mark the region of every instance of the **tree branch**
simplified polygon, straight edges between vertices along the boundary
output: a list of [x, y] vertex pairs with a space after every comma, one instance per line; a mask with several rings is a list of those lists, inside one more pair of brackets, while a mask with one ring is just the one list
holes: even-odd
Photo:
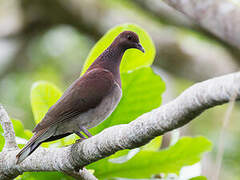
[[162, 0], [174, 8], [183, 13], [191, 18], [197, 23], [198, 23], [203, 27], [218, 37], [226, 41], [230, 44], [240, 49], [240, 38], [239, 34], [240, 30], [240, 3], [236, 1], [224, 0], [201, 0], [203, 1], [195, 0]]
[[155, 137], [182, 126], [188, 123], [205, 110], [211, 107], [228, 102], [236, 94], [236, 100], [240, 100], [240, 72], [231, 74], [198, 83], [189, 88], [173, 101], [141, 116], [135, 120], [128, 124], [117, 125], [106, 129], [97, 135], [79, 143], [76, 143], [70, 146], [61, 148], [40, 148], [19, 165], [16, 165], [16, 157], [17, 151], [7, 152], [0, 152], [0, 179], [6, 179], [3, 172], [9, 176], [13, 177], [27, 171], [52, 171], [73, 172], [77, 169], [115, 153], [120, 150], [136, 148], [145, 144]]
[[136, 5], [140, 6], [143, 9], [147, 11], [154, 16], [159, 18], [159, 19], [165, 23], [172, 25], [174, 25], [191, 28], [195, 29], [199, 29], [193, 21], [186, 16], [180, 12], [171, 7], [162, 1], [156, 0], [132, 0], [134, 1]]
[[4, 132], [5, 145], [4, 146], [3, 151], [8, 150], [8, 151], [11, 150], [16, 150], [18, 149], [15, 137], [15, 134], [12, 123], [7, 113], [1, 104], [0, 105], [0, 122]]

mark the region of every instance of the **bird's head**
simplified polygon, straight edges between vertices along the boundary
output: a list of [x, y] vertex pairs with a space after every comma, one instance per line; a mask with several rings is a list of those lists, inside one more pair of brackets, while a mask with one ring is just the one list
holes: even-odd
[[144, 49], [141, 44], [140, 44], [138, 35], [134, 32], [130, 31], [124, 31], [120, 33], [115, 40], [116, 41], [117, 41], [118, 46], [119, 46], [125, 50], [132, 48], [134, 48], [138, 49], [144, 53]]

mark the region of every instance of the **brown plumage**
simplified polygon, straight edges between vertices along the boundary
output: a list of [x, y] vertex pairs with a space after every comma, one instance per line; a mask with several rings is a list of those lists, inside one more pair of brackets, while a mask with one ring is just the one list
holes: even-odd
[[129, 31], [124, 31], [118, 35], [112, 43], [93, 63], [88, 69], [84, 75], [79, 78], [65, 91], [63, 95], [48, 111], [42, 121], [33, 129], [34, 135], [17, 155], [17, 163], [21, 162], [33, 152], [41, 143], [51, 141], [62, 138], [73, 133], [75, 133], [84, 139], [84, 137], [80, 132], [84, 132], [88, 137], [92, 135], [87, 130], [97, 125], [111, 114], [116, 107], [120, 100], [122, 92], [121, 89], [121, 82], [119, 68], [122, 57], [125, 51], [130, 48], [136, 48], [144, 52], [142, 46], [140, 45], [138, 37], [136, 33]]

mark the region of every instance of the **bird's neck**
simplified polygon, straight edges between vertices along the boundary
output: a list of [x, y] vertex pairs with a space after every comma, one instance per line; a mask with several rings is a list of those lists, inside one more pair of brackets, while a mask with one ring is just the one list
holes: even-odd
[[121, 48], [117, 46], [113, 43], [98, 57], [90, 67], [88, 70], [95, 68], [101, 68], [109, 70], [113, 74], [115, 79], [121, 87], [120, 70], [120, 65], [122, 58], [123, 55], [125, 51]]

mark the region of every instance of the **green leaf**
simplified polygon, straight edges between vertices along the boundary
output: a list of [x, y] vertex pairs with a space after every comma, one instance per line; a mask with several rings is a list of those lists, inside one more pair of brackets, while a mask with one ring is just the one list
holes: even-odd
[[196, 176], [198, 177], [194, 177], [188, 180], [207, 180], [207, 178], [203, 176]]
[[87, 69], [100, 54], [111, 44], [115, 37], [117, 37], [122, 31], [129, 30], [136, 32], [138, 35], [141, 43], [145, 50], [145, 54], [140, 51], [136, 49], [130, 49], [126, 51], [123, 57], [120, 68], [121, 73], [131, 71], [129, 70], [134, 70], [141, 67], [146, 67], [150, 66], [153, 62], [155, 55], [155, 47], [151, 38], [148, 34], [148, 33], [138, 26], [133, 24], [123, 24], [112, 28], [97, 42], [90, 52], [88, 57], [85, 63], [81, 74], [85, 73]]
[[159, 136], [155, 138], [151, 141], [149, 141], [151, 142], [142, 147], [143, 150], [154, 151], [159, 151], [160, 149], [160, 148], [162, 141], [162, 136]]
[[88, 168], [95, 170], [95, 174], [99, 179], [103, 179], [112, 177], [135, 178], [150, 178], [153, 174], [166, 173], [174, 173], [178, 174], [180, 170], [183, 166], [188, 166], [200, 161], [202, 154], [203, 153], [211, 149], [211, 142], [204, 137], [197, 137], [193, 138], [189, 137], [182, 137], [176, 144], [172, 146], [167, 149], [157, 152], [146, 150], [142, 150], [138, 153], [132, 158], [128, 161], [124, 163], [113, 163], [109, 161], [109, 158], [104, 159], [94, 163], [88, 165]]
[[130, 73], [122, 73], [121, 77], [122, 79], [122, 84], [123, 96], [119, 104], [116, 109], [109, 118], [96, 127], [92, 128], [90, 131], [94, 134], [98, 133], [104, 129], [111, 126], [119, 124], [125, 124], [130, 122], [135, 119], [142, 114], [150, 111], [155, 108], [159, 107], [161, 103], [161, 96], [165, 89], [165, 85], [161, 78], [153, 72], [150, 67], [145, 67], [136, 70]]
[[62, 173], [58, 172], [25, 172], [25, 173], [17, 177], [16, 180], [44, 180], [48, 179], [53, 180], [73, 180], [73, 178]]
[[51, 106], [56, 103], [57, 100], [61, 97], [62, 93], [55, 85], [49, 82], [44, 81], [40, 81], [35, 83], [34, 83], [31, 90], [31, 101], [32, 109], [36, 124], [40, 122]]
[[32, 136], [32, 132], [29, 130], [25, 130], [23, 125], [21, 121], [16, 119], [11, 119], [11, 122], [12, 120], [14, 130], [17, 137], [23, 138], [27, 140], [31, 138]]
[[16, 119], [11, 118], [11, 119], [15, 133], [16, 137], [16, 141], [19, 147], [20, 148], [21, 148], [26, 144], [27, 140], [28, 140], [32, 137], [33, 133], [30, 130], [24, 129], [24, 127], [21, 121]]

